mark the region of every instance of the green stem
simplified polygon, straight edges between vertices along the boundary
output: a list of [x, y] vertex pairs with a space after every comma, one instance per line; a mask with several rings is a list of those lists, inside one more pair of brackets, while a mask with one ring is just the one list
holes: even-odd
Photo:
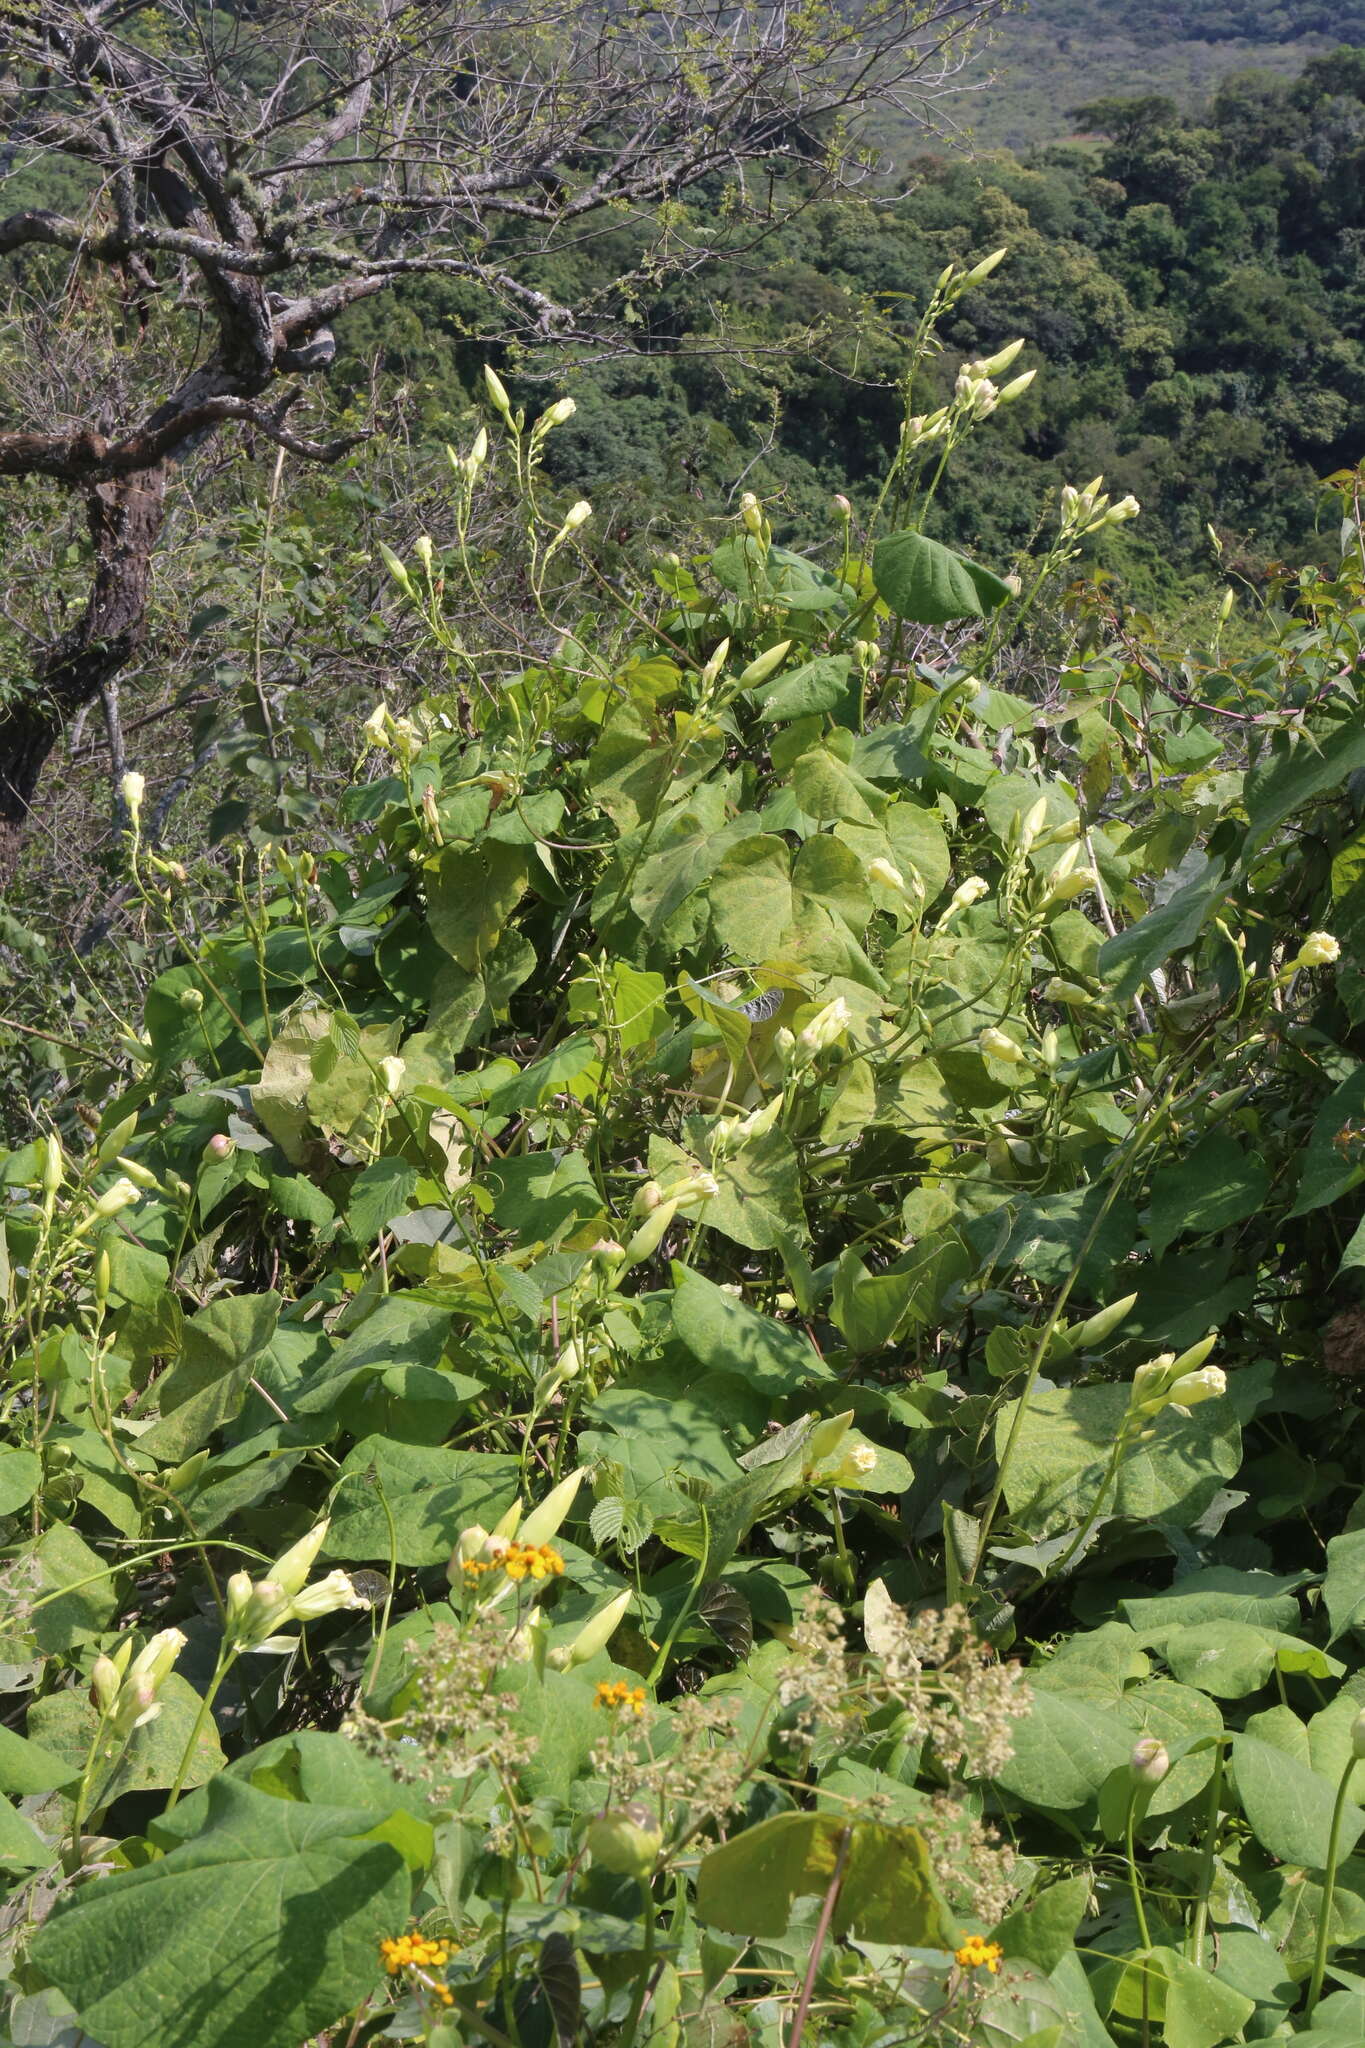
[[644, 1937], [639, 1969], [620, 2040], [620, 2048], [633, 2048], [637, 2034], [651, 1980], [655, 1946], [657, 1912], [651, 1879], [643, 1878], [639, 1881], [643, 1899]]
[[213, 1702], [222, 1683], [235, 1658], [235, 1651], [224, 1644], [220, 1651], [214, 1674], [202, 1699], [179, 1765], [164, 1811], [169, 1813], [177, 1804], [192, 1763], [199, 1739], [208, 1720]]
[[1224, 1748], [1221, 1739], [1215, 1752], [1215, 1766], [1210, 1782], [1205, 1814], [1205, 1826], [1196, 1886], [1196, 1902], [1190, 1940], [1190, 1959], [1197, 1969], [1203, 1967], [1204, 1946], [1216, 1852], [1224, 1770]]
[[1125, 1849], [1130, 1886], [1142, 1945], [1145, 1950], [1151, 1950], [1152, 1944], [1137, 1868], [1134, 1839], [1135, 1814], [1139, 1788], [1135, 1784], [1130, 1794], [1125, 1825]]
[[1311, 2019], [1322, 1991], [1330, 1936], [1330, 1926], [1340, 1845], [1340, 1833], [1350, 1783], [1359, 1759], [1353, 1752], [1341, 1773], [1331, 1818], [1316, 1947], [1305, 2012], [1306, 2018]]

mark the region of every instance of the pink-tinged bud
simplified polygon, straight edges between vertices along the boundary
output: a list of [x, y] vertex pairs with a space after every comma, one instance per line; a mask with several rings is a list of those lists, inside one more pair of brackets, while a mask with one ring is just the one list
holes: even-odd
[[233, 1156], [236, 1148], [234, 1140], [226, 1134], [219, 1133], [211, 1137], [205, 1149], [212, 1160], [221, 1161]]
[[1171, 1768], [1169, 1755], [1163, 1744], [1157, 1738], [1147, 1737], [1137, 1741], [1130, 1758], [1130, 1773], [1135, 1783], [1153, 1789], [1164, 1780]]

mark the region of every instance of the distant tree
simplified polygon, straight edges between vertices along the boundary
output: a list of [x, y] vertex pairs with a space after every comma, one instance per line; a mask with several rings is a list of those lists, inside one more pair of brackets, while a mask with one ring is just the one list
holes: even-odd
[[[627, 0], [262, 0], [217, 8], [182, 0], [145, 8], [135, 0], [0, 0], [0, 180], [20, 203], [0, 219], [0, 255], [19, 256], [26, 329], [38, 346], [0, 421], [0, 477], [50, 480], [82, 500], [93, 570], [75, 617], [44, 644], [0, 711], [0, 877], [12, 868], [43, 766], [67, 722], [117, 675], [145, 633], [149, 578], [174, 470], [229, 425], [310, 460], [333, 461], [351, 444], [296, 425], [304, 378], [326, 371], [336, 351], [332, 324], [351, 306], [416, 273], [444, 273], [485, 287], [503, 323], [548, 338], [581, 336], [582, 320], [538, 283], [551, 249], [590, 232], [593, 219], [658, 208], [673, 247], [657, 261], [694, 266], [772, 193], [753, 168], [789, 169], [797, 158], [835, 182], [863, 168], [856, 151], [837, 152], [846, 124], [874, 105], [920, 115], [960, 63], [968, 34], [999, 11], [1005, 0]], [[715, 234], [689, 234], [668, 204], [705, 179], [717, 186]], [[73, 292], [80, 296], [94, 363], [115, 365], [108, 378], [69, 363]], [[153, 323], [156, 348], [119, 349], [121, 325], [141, 331], [168, 301], [190, 317]]]

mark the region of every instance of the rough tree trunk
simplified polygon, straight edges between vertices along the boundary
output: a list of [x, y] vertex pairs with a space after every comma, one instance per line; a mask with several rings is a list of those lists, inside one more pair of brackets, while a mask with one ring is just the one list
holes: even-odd
[[9, 883], [25, 839], [34, 795], [46, 761], [75, 713], [98, 696], [102, 686], [122, 668], [144, 637], [152, 557], [164, 520], [166, 463], [88, 487], [84, 496], [95, 561], [91, 590], [80, 619], [54, 644], [37, 670], [33, 688], [0, 712], [0, 888]]

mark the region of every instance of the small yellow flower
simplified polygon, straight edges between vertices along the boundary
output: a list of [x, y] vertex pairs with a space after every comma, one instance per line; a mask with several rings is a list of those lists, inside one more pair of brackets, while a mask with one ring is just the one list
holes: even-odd
[[991, 1975], [998, 1974], [1003, 1951], [999, 1944], [987, 1941], [979, 1935], [970, 1935], [955, 1952], [955, 1961], [960, 1967], [969, 1971], [984, 1966]]
[[599, 1681], [595, 1689], [594, 1706], [612, 1712], [623, 1708], [631, 1710], [638, 1716], [644, 1713], [646, 1702], [645, 1688], [639, 1686], [629, 1687], [624, 1680]]

